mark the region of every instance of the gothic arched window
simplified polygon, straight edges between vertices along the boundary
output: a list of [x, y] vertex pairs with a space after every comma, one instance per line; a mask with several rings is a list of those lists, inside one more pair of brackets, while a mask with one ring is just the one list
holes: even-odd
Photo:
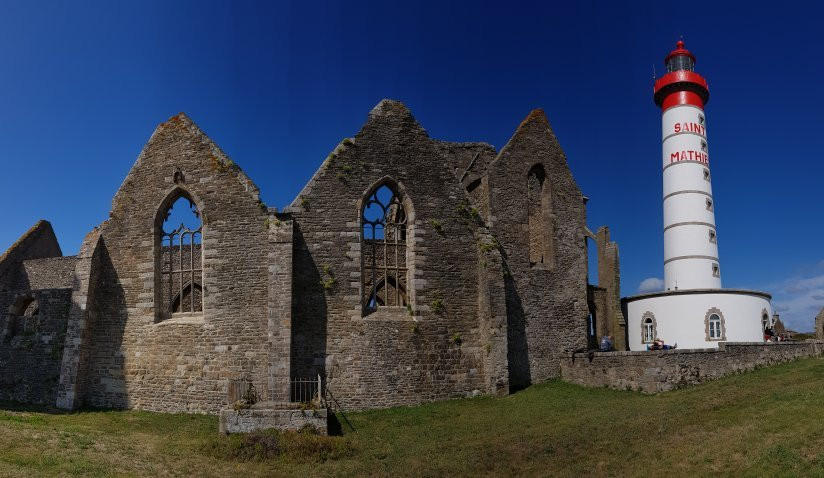
[[157, 295], [158, 318], [163, 319], [179, 313], [191, 313], [202, 312], [203, 303], [202, 286], [202, 225], [201, 214], [192, 198], [184, 190], [180, 190], [164, 204], [168, 204], [159, 217], [158, 237], [159, 253], [157, 266], [159, 291]]
[[528, 242], [530, 265], [549, 268], [554, 267], [554, 249], [553, 238], [554, 234], [550, 217], [551, 211], [551, 201], [550, 190], [545, 171], [543, 166], [539, 164], [532, 167], [528, 173], [527, 182]]
[[361, 212], [362, 238], [362, 276], [363, 306], [365, 313], [383, 306], [397, 306], [404, 307], [408, 305], [407, 286], [407, 237], [408, 217], [401, 198], [396, 189], [387, 184], [383, 184], [367, 196]]

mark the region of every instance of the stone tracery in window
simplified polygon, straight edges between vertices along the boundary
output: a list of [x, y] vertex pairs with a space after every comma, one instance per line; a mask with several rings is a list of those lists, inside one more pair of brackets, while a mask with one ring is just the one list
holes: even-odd
[[167, 318], [173, 314], [202, 312], [203, 295], [202, 290], [202, 224], [200, 212], [192, 199], [184, 191], [180, 191], [167, 209], [162, 213], [159, 234], [160, 255], [159, 260], [160, 290], [158, 306], [162, 312], [160, 318]]
[[382, 306], [404, 306], [408, 305], [407, 288], [407, 235], [408, 217], [401, 198], [396, 189], [385, 184], [372, 191], [364, 202], [361, 216], [362, 232], [362, 283], [364, 312], [371, 312]]

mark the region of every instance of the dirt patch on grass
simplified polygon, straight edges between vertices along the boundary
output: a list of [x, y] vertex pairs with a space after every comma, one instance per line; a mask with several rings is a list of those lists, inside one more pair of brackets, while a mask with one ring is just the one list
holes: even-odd
[[266, 430], [253, 432], [248, 434], [237, 434], [219, 437], [206, 443], [203, 447], [203, 451], [206, 455], [219, 459], [231, 460], [244, 462], [251, 461], [266, 461], [278, 459], [290, 461], [307, 462], [322, 462], [355, 456], [355, 450], [350, 441], [343, 437], [333, 437], [320, 435], [313, 430], [307, 429], [299, 432], [293, 431]]

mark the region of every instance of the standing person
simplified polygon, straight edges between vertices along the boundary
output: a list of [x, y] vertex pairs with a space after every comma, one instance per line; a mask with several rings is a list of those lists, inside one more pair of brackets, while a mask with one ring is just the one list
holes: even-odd
[[607, 335], [602, 337], [600, 345], [599, 351], [604, 352], [610, 351], [614, 350], [614, 344], [612, 335]]

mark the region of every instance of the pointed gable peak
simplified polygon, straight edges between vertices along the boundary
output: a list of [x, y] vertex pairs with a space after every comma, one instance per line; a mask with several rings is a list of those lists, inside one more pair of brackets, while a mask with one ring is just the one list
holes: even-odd
[[542, 108], [536, 108], [531, 111], [523, 120], [518, 127], [516, 131], [531, 125], [536, 125], [544, 127], [549, 127], [549, 123], [545, 113]]
[[365, 128], [369, 129], [376, 127], [381, 128], [388, 127], [405, 129], [410, 128], [418, 130], [426, 135], [425, 131], [414, 117], [408, 108], [400, 101], [388, 99], [383, 99], [370, 111]]
[[400, 101], [389, 99], [382, 99], [369, 113], [370, 118], [377, 116], [389, 116], [412, 117], [411, 113], [407, 107]]
[[170, 127], [182, 127], [196, 126], [192, 120], [184, 112], [180, 112], [159, 125], [157, 129], [162, 129]]

